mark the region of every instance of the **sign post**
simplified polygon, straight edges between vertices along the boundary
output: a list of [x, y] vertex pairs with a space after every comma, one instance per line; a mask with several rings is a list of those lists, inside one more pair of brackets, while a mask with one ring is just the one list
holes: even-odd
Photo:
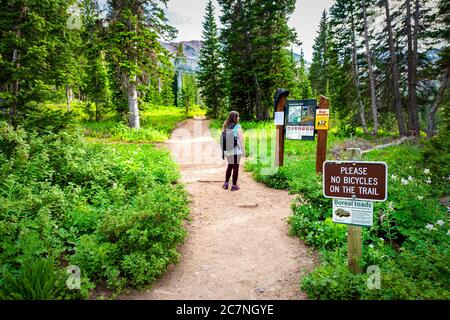
[[365, 226], [369, 227], [373, 225], [373, 201], [385, 201], [387, 197], [387, 164], [383, 162], [376, 162], [360, 161], [361, 157], [361, 149], [357, 148], [349, 148], [350, 154], [350, 160], [346, 161], [325, 161], [323, 165], [323, 192], [325, 197], [333, 198], [333, 222], [348, 224], [348, 265], [351, 272], [358, 273], [362, 271], [358, 262], [362, 253], [361, 226]]
[[[349, 225], [348, 230], [347, 238], [348, 242], [348, 253], [347, 257], [348, 263], [349, 268], [352, 273], [361, 273], [362, 271], [360, 264], [359, 266], [359, 261], [362, 255], [362, 241], [361, 236], [362, 228], [361, 226]], [[350, 156], [350, 160], [361, 160], [361, 149], [357, 148], [352, 148], [348, 150], [351, 152]]]
[[[327, 135], [327, 133], [328, 125], [326, 129], [324, 128], [318, 128], [316, 124], [316, 129], [318, 130], [318, 134], [316, 154], [316, 173], [322, 173], [323, 163], [325, 162], [326, 158]], [[328, 110], [329, 108], [329, 99], [321, 94], [319, 102], [319, 109], [316, 111], [319, 112], [322, 110]]]
[[[285, 128], [284, 124], [279, 124], [280, 122], [277, 116], [273, 116], [278, 120], [276, 124], [276, 135], [275, 158], [275, 167], [279, 167], [283, 166], [284, 160], [284, 128]], [[289, 91], [284, 89], [277, 89], [274, 99], [275, 105], [275, 114], [278, 112], [285, 112], [285, 108], [287, 100], [287, 96], [289, 95]], [[280, 113], [277, 114], [280, 115]]]

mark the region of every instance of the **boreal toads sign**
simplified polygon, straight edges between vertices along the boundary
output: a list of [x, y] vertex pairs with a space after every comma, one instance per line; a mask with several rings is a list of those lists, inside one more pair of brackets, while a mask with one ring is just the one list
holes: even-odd
[[387, 197], [387, 164], [383, 162], [349, 161], [325, 161], [323, 165], [323, 192], [325, 197], [334, 198], [362, 200], [379, 201], [385, 201]]

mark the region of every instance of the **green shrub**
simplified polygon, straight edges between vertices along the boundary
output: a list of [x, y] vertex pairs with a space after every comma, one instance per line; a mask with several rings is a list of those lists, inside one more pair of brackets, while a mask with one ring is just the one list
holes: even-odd
[[[179, 175], [177, 166], [171, 159], [167, 150], [160, 150], [151, 145], [104, 145], [83, 142], [80, 132], [61, 132], [37, 136], [20, 129], [14, 129], [2, 121], [0, 128], [0, 261], [3, 273], [12, 275], [16, 282], [21, 280], [17, 276], [22, 265], [44, 258], [54, 260], [54, 268], [60, 270], [69, 264], [80, 266], [81, 273], [81, 290], [77, 293], [71, 293], [64, 298], [85, 297], [95, 285], [103, 285], [118, 292], [127, 284], [140, 285], [148, 284], [164, 271], [167, 265], [178, 260], [177, 246], [186, 238], [182, 222], [188, 215], [188, 203], [186, 191], [177, 182]], [[134, 266], [130, 257], [139, 257], [141, 266]]]
[[448, 164], [450, 163], [450, 137], [449, 132], [443, 131], [438, 135], [426, 141], [422, 150], [421, 167], [430, 169], [430, 177], [433, 183], [432, 193], [438, 197], [448, 195], [450, 194], [450, 168]]
[[350, 300], [359, 299], [367, 280], [364, 274], [352, 274], [348, 268], [346, 259], [338, 253], [336, 253], [332, 256], [332, 260], [326, 261], [302, 280], [301, 289], [306, 291], [309, 297], [312, 297], [323, 300], [327, 300], [331, 299], [336, 300]]

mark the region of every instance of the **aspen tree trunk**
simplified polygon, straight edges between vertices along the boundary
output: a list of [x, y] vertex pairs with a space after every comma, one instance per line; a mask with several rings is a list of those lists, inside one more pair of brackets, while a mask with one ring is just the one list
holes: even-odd
[[377, 109], [376, 94], [375, 79], [373, 71], [372, 58], [371, 52], [369, 44], [368, 30], [367, 19], [366, 6], [366, 2], [367, 1], [363, 0], [363, 7], [364, 29], [365, 46], [366, 52], [366, 57], [368, 65], [368, 71], [370, 84], [371, 104], [372, 113], [374, 126], [373, 129], [373, 134], [376, 135], [378, 131], [378, 118]]
[[[137, 84], [137, 78], [136, 74], [131, 71], [128, 71], [126, 80], [128, 100], [129, 114], [129, 127], [135, 129], [140, 129], [140, 123], [138, 103]], [[128, 54], [128, 61], [130, 61], [133, 66], [137, 66], [137, 56], [138, 52], [137, 43], [133, 41], [133, 43]], [[128, 20], [127, 23], [129, 30], [132, 30], [136, 35], [137, 27], [132, 21]]]
[[128, 76], [127, 82], [127, 86], [128, 102], [130, 116], [129, 119], [129, 124], [130, 128], [140, 129], [140, 124], [138, 104], [138, 98], [137, 93], [136, 82], [137, 78], [136, 75], [131, 75], [133, 76]]
[[397, 55], [395, 50], [393, 34], [392, 29], [390, 12], [389, 5], [389, 0], [385, 0], [384, 2], [386, 14], [386, 20], [387, 26], [389, 47], [391, 64], [393, 82], [393, 86], [395, 106], [395, 112], [399, 129], [399, 136], [405, 136], [407, 134], [403, 115], [402, 108], [402, 103], [399, 85], [399, 80], [397, 60]]
[[72, 95], [72, 90], [70, 86], [66, 86], [66, 93], [67, 107], [67, 111], [70, 112], [71, 108], [71, 104], [73, 93]]

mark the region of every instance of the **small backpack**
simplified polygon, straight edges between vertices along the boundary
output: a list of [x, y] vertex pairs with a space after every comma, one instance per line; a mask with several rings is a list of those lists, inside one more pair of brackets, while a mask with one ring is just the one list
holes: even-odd
[[222, 159], [225, 159], [225, 152], [228, 155], [234, 151], [234, 149], [237, 145], [237, 137], [235, 137], [233, 129], [237, 125], [233, 123], [229, 128], [223, 130], [221, 136], [220, 142], [222, 151]]

